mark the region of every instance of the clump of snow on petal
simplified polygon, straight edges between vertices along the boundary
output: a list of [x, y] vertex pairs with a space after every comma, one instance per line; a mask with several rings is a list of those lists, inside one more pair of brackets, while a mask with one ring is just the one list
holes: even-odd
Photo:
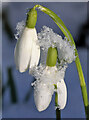
[[29, 72], [29, 73], [37, 79], [40, 79], [41, 76], [44, 71], [45, 67], [45, 66], [41, 64], [38, 66], [32, 67]]
[[22, 33], [25, 27], [25, 21], [20, 21], [22, 22], [18, 22], [16, 26], [16, 29], [17, 33], [15, 35], [15, 39], [17, 39], [18, 40]]
[[[39, 44], [43, 50], [48, 50], [48, 49], [50, 46], [55, 47], [55, 43], [54, 45], [55, 41], [55, 39], [56, 35], [51, 28], [44, 26], [43, 25], [43, 29], [42, 27], [40, 34], [39, 32], [38, 35]], [[61, 36], [60, 35], [60, 37], [61, 37]]]
[[53, 47], [57, 47], [58, 51], [58, 53], [60, 61], [60, 62], [64, 63], [62, 62], [66, 63], [70, 63], [75, 60], [76, 56], [75, 55], [75, 49], [74, 44], [72, 47], [66, 37], [65, 37], [63, 40], [61, 36], [55, 33], [54, 33], [52, 29], [46, 26], [43, 26], [43, 27], [40, 33], [38, 33], [38, 43], [44, 52], [47, 53], [48, 48], [52, 46]]
[[54, 84], [57, 84], [57, 82], [61, 82], [61, 80], [63, 80], [65, 75], [65, 71], [67, 67], [68, 66], [58, 68], [55, 66], [56, 67], [51, 67], [45, 66], [41, 64], [37, 67], [35, 67], [30, 70], [30, 74], [32, 74], [36, 79], [36, 80], [33, 84], [32, 82], [32, 87], [33, 85], [35, 90], [35, 88], [39, 83], [46, 84], [48, 86], [52, 93], [55, 91]]
[[47, 51], [41, 50], [40, 63], [43, 63], [41, 64], [46, 65], [47, 53]]
[[76, 57], [75, 54], [75, 46], [73, 45], [72, 47], [69, 42], [66, 38], [64, 40], [60, 41], [59, 42], [58, 47], [57, 45], [58, 50], [58, 54], [60, 61], [64, 62], [62, 61], [65, 60], [63, 61], [69, 63], [70, 63], [74, 61]]

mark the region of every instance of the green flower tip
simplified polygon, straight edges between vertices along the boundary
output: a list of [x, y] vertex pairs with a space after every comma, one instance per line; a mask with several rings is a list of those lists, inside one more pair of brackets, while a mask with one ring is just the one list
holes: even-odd
[[46, 65], [52, 67], [56, 65], [57, 59], [57, 49], [55, 48], [50, 47], [48, 50], [47, 56]]
[[37, 12], [33, 7], [32, 10], [31, 8], [27, 14], [26, 27], [30, 28], [34, 28], [36, 24], [37, 18]]

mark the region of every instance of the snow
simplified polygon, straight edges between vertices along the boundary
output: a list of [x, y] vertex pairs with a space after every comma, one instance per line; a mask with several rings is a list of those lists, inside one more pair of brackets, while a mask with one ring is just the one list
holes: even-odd
[[43, 27], [40, 33], [38, 33], [38, 43], [42, 49], [45, 53], [46, 55], [48, 48], [52, 46], [53, 48], [56, 47], [57, 47], [58, 51], [59, 58], [60, 62], [61, 62], [65, 61], [66, 63], [70, 63], [75, 60], [76, 56], [75, 55], [75, 49], [74, 51], [75, 48], [73, 44], [71, 47], [69, 40], [68, 42], [67, 38], [62, 39], [62, 37], [58, 34], [54, 33], [52, 29], [46, 26], [43, 26]]
[[17, 39], [17, 41], [20, 37], [25, 27], [25, 21], [20, 21], [22, 22], [18, 22], [16, 27], [17, 33], [15, 35], [15, 39]]

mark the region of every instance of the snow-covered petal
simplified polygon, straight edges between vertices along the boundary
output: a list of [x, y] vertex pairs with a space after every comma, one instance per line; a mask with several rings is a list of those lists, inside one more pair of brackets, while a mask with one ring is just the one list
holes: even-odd
[[58, 94], [58, 106], [56, 106], [57, 108], [62, 109], [65, 107], [67, 99], [67, 91], [65, 83], [63, 79], [64, 79], [64, 73], [65, 75], [66, 66], [64, 69], [64, 67], [60, 69], [56, 69], [58, 68], [56, 66], [52, 67], [46, 66], [46, 67], [41, 65], [40, 63], [40, 66], [38, 66], [32, 70], [31, 74], [32, 72], [32, 74], [36, 79], [36, 81], [32, 83], [32, 86], [34, 86], [34, 98], [36, 106], [38, 110], [38, 111], [42, 111], [46, 109], [49, 105], [51, 101], [53, 93], [55, 92], [55, 89], [54, 84], [57, 85], [57, 89], [56, 91]]
[[[50, 85], [50, 87], [54, 85], [54, 84], [58, 84], [56, 83], [58, 82], [62, 79], [64, 79], [65, 73], [67, 66], [61, 67], [59, 67], [59, 69], [55, 66], [53, 67], [45, 66], [41, 64], [40, 65], [35, 67], [31, 69], [30, 69], [29, 73], [33, 76], [39, 81], [42, 81], [46, 84]], [[53, 88], [54, 90], [54, 87]]]
[[41, 83], [40, 83], [36, 85], [34, 92], [34, 98], [36, 106], [38, 110], [39, 112], [40, 110], [40, 112], [44, 110], [48, 107], [50, 103], [52, 98], [52, 94], [50, 90], [48, 85]]
[[58, 108], [60, 109], [64, 109], [65, 106], [67, 101], [67, 90], [64, 80], [60, 80], [62, 81], [57, 83], [57, 87], [58, 101]]
[[[37, 41], [34, 41], [34, 39], [36, 35], [36, 29], [34, 28], [30, 29], [32, 28], [29, 28], [25, 27], [21, 36], [17, 42], [15, 49], [15, 54], [14, 52], [15, 56], [15, 61], [17, 69], [21, 72], [27, 71], [25, 70], [29, 67], [32, 54], [32, 48], [33, 44]], [[38, 55], [37, 58], [35, 58], [34, 62], [35, 64], [33, 65], [37, 64], [38, 61], [36, 59], [39, 59]], [[36, 47], [36, 44], [33, 46]], [[36, 55], [35, 53], [34, 56]], [[37, 40], [37, 37], [36, 38]]]

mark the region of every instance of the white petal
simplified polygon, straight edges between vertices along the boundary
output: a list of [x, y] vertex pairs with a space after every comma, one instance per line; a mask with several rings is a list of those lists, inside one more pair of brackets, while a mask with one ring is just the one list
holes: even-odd
[[39, 62], [40, 54], [40, 47], [36, 44], [38, 43], [36, 43], [38, 39], [37, 36], [36, 30], [34, 28], [34, 35], [32, 47], [31, 59], [30, 64], [30, 68], [34, 67], [36, 65], [37, 66]]
[[65, 105], [66, 105], [67, 97], [67, 90], [64, 80], [61, 80], [61, 82], [58, 82], [57, 85], [57, 89], [58, 97], [58, 101], [59, 109], [64, 109]]
[[34, 35], [34, 31], [35, 27], [34, 29], [25, 28], [20, 39], [18, 40], [15, 48], [15, 54], [14, 52], [15, 56], [15, 61], [17, 69], [19, 69], [20, 72], [24, 72], [28, 67], [31, 56], [32, 46], [32, 44], [33, 40], [32, 42]]
[[52, 94], [51, 94], [50, 90], [46, 84], [38, 83], [40, 84], [36, 85], [34, 92], [34, 98], [36, 106], [38, 110], [39, 112], [40, 110], [40, 112], [44, 110], [48, 107], [50, 103], [52, 98]]

